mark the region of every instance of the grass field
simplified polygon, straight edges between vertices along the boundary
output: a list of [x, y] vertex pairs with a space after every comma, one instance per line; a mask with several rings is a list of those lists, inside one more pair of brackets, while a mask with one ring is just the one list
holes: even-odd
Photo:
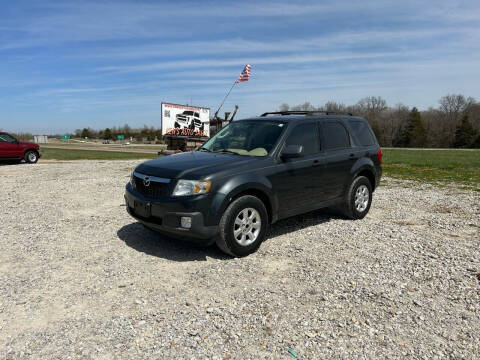
[[[480, 191], [480, 150], [419, 150], [397, 149], [383, 149], [383, 174], [388, 177], [420, 181], [431, 183], [457, 183], [464, 187]], [[147, 153], [136, 153], [94, 150], [82, 150], [51, 148], [43, 148], [43, 159], [66, 160], [116, 160], [139, 159], [149, 159], [156, 158], [157, 154]]]
[[157, 157], [157, 154], [147, 153], [117, 152], [114, 151], [88, 150], [58, 149], [56, 148], [42, 148], [43, 155], [42, 159], [49, 160], [117, 160], [140, 159], [152, 159]]
[[138, 149], [147, 150], [153, 150], [160, 151], [166, 149], [167, 146], [163, 144], [132, 144], [127, 146], [119, 144], [107, 144], [88, 142], [89, 143], [73, 142], [55, 142], [51, 141], [47, 144], [42, 144], [41, 147], [44, 148], [67, 148], [72, 147], [76, 148], [80, 147], [82, 148], [95, 147], [108, 148], [112, 149], [117, 148], [123, 150], [133, 149], [140, 150]]
[[419, 150], [397, 149], [383, 149], [383, 165], [384, 175], [389, 177], [407, 179], [433, 183], [458, 183], [466, 187], [475, 189], [480, 191], [480, 150]]

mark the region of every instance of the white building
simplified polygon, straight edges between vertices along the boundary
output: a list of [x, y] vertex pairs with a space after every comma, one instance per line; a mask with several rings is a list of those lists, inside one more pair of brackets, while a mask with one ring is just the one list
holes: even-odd
[[46, 135], [34, 135], [34, 142], [38, 144], [44, 144], [48, 143], [48, 136]]

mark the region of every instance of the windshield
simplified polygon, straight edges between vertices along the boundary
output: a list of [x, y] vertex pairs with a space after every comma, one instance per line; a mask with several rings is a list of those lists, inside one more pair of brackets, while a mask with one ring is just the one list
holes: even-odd
[[199, 150], [204, 151], [232, 153], [241, 155], [258, 156], [267, 156], [273, 148], [277, 141], [286, 123], [273, 121], [256, 121], [240, 121], [232, 122], [204, 144]]
[[186, 115], [192, 116], [193, 115], [193, 111], [184, 111], [183, 114]]

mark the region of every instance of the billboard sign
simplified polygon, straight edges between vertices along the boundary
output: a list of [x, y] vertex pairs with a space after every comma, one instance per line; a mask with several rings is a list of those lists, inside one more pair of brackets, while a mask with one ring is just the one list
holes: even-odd
[[125, 138], [126, 137], [122, 134], [118, 135], [117, 134], [117, 139], [120, 140], [124, 140]]
[[171, 135], [196, 137], [209, 136], [210, 112], [210, 108], [198, 107], [166, 103], [161, 103], [162, 119], [162, 135]]

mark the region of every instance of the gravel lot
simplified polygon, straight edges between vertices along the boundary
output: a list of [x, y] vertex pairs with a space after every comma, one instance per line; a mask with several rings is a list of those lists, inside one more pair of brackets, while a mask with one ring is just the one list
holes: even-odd
[[256, 254], [239, 260], [227, 257], [214, 247], [206, 249], [163, 237], [144, 228], [127, 215], [123, 203], [124, 186], [137, 161], [76, 161], [0, 166], [0, 358], [83, 358], [106, 359], [122, 358], [233, 359], [294, 359], [288, 350], [292, 348], [300, 359], [339, 358], [480, 358], [480, 193], [385, 179], [375, 195], [371, 211], [363, 221], [352, 221], [319, 211], [281, 221], [272, 227], [269, 238]]

